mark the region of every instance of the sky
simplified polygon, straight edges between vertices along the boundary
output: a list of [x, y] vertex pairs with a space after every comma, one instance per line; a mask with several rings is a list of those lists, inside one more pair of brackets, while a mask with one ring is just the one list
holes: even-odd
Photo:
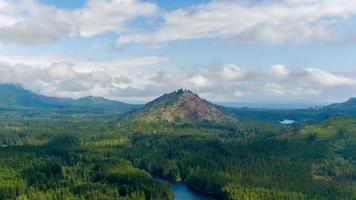
[[213, 102], [320, 102], [321, 104], [342, 101], [356, 95], [356, 1], [348, 0], [180, 0], [173, 1], [155, 0], [0, 0], [0, 83], [17, 83], [26, 88], [44, 95], [77, 98], [85, 96], [99, 96], [129, 102], [144, 103], [162, 94], [181, 88], [186, 88]]

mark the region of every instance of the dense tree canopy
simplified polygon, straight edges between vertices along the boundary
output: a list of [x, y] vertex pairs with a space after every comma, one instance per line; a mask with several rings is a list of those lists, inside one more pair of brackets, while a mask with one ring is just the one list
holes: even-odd
[[118, 123], [114, 115], [84, 114], [49, 115], [45, 113], [32, 115], [26, 112], [5, 112], [0, 113], [0, 199], [36, 200], [41, 199], [90, 199], [173, 199], [173, 195], [166, 184], [157, 181], [151, 177], [155, 176], [176, 181], [183, 181], [191, 188], [216, 195], [221, 198], [234, 200], [247, 199], [323, 199], [327, 200], [344, 199], [354, 199], [356, 195], [356, 142], [355, 127], [356, 117], [337, 117], [321, 122], [292, 127], [288, 127], [254, 121], [240, 121], [235, 124], [170, 124], [137, 123], [133, 124]]

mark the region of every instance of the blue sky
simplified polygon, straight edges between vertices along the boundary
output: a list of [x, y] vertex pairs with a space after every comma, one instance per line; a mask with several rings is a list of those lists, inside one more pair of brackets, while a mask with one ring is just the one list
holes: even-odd
[[286, 0], [279, 1], [199, 0], [192, 1], [184, 0], [175, 1], [151, 0], [73, 0], [69, 1], [53, 0], [20, 0], [15, 4], [9, 0], [0, 0], [0, 70], [8, 75], [1, 78], [0, 82], [14, 82], [46, 95], [77, 97], [92, 95], [137, 102], [145, 102], [163, 93], [183, 87], [188, 88], [211, 100], [229, 102], [310, 102], [321, 101], [325, 102], [340, 101], [356, 95], [356, 56], [355, 32], [356, 3], [345, 0], [339, 3], [328, 0], [319, 0], [315, 2]]
[[41, 3], [54, 6], [61, 8], [73, 9], [83, 7], [85, 3], [85, 0], [53, 0], [40, 0]]

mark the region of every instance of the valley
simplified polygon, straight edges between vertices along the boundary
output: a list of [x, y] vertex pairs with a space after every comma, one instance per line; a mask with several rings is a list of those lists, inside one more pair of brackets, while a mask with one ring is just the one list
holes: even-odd
[[356, 200], [356, 0], [114, 0], [0, 0], [0, 200]]
[[[174, 199], [174, 182], [185, 183], [189, 188], [227, 200], [254, 199], [270, 200], [281, 199], [320, 199], [324, 200], [347, 199], [356, 199], [356, 120], [353, 99], [345, 103], [328, 106], [321, 109], [261, 110], [242, 108], [227, 108], [216, 105], [205, 100], [188, 90], [178, 90], [164, 95], [143, 106], [132, 105], [126, 112], [127, 104], [117, 105], [115, 101], [104, 106], [92, 103], [93, 98], [89, 98], [90, 103], [61, 107], [44, 105], [36, 103], [18, 106], [19, 98], [30, 96], [18, 94], [24, 90], [7, 89], [6, 95], [0, 92], [0, 96], [12, 96], [11, 101], [7, 99], [0, 113], [0, 199], [38, 200], [53, 199], [59, 200], [130, 199], [134, 200], [147, 199]], [[291, 119], [297, 121], [292, 124], [280, 124], [283, 119]], [[157, 178], [168, 181], [157, 181]]]

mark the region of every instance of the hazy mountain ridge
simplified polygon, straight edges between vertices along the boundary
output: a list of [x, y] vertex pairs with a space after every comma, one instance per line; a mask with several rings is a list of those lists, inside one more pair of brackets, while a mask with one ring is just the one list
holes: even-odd
[[356, 116], [356, 98], [351, 98], [344, 102], [331, 104], [324, 106], [317, 106], [309, 108], [303, 109], [283, 109], [261, 108], [250, 108], [246, 107], [240, 108], [229, 107], [225, 107], [224, 110], [239, 118], [246, 118], [252, 120], [260, 120], [278, 123], [284, 119], [291, 119], [300, 122], [304, 122], [316, 120], [322, 120], [332, 116], [343, 115], [347, 115]]
[[351, 98], [344, 102], [331, 104], [331, 105], [325, 106], [321, 109], [326, 110], [336, 110], [348, 112], [355, 112], [356, 114], [356, 98], [354, 97]]
[[8, 109], [57, 109], [70, 108], [93, 109], [105, 110], [122, 111], [128, 111], [132, 109], [137, 107], [136, 105], [124, 103], [123, 102], [110, 100], [100, 97], [94, 97], [90, 96], [77, 99], [65, 98], [53, 97], [49, 97], [42, 95], [37, 94], [29, 90], [24, 89], [20, 85], [10, 84], [0, 84], [0, 107]]
[[0, 84], [0, 109], [78, 109], [90, 111], [93, 110], [102, 110], [118, 112], [125, 112], [132, 111], [129, 115], [131, 120], [147, 122], [156, 122], [163, 121], [173, 123], [206, 122], [219, 122], [229, 120], [234, 116], [237, 118], [245, 118], [252, 119], [273, 121], [277, 122], [284, 119], [292, 119], [298, 121], [308, 121], [318, 119], [324, 119], [330, 116], [341, 115], [356, 115], [356, 98], [351, 98], [345, 102], [332, 104], [325, 106], [318, 106], [306, 109], [277, 109], [237, 108], [228, 108], [211, 103], [201, 98], [197, 95], [188, 90], [181, 89], [161, 96], [142, 107], [135, 105], [93, 96], [83, 97], [78, 99], [51, 97], [40, 95], [14, 84]]

